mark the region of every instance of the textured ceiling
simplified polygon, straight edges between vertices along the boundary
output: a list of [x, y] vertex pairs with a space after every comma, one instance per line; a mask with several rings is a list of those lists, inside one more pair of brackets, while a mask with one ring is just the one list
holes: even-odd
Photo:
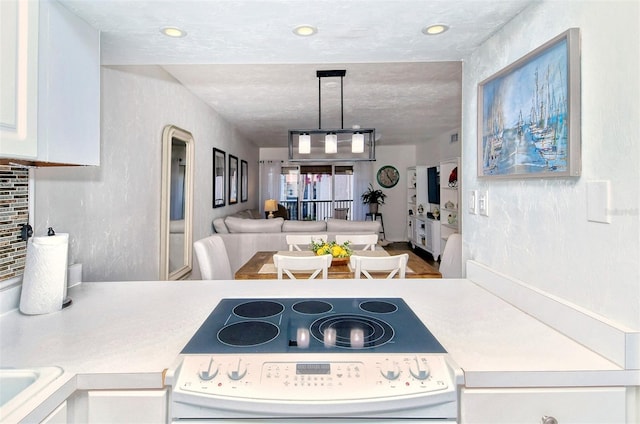
[[[460, 126], [462, 59], [527, 6], [540, 0], [180, 0], [59, 0], [63, 5], [101, 31], [102, 65], [161, 65], [180, 82], [237, 127], [240, 132], [260, 147], [285, 147], [288, 128], [318, 128], [318, 83], [316, 69], [347, 69], [344, 81], [344, 128], [354, 125], [376, 128], [382, 145], [416, 144]], [[340, 78], [322, 78], [322, 128], [340, 128]], [[434, 22], [450, 25], [449, 31], [437, 36], [425, 36], [420, 30]], [[188, 32], [185, 38], [170, 39], [158, 31], [164, 26], [177, 26]], [[293, 34], [293, 28], [302, 24], [314, 25], [319, 30], [313, 37], [300, 37]]]

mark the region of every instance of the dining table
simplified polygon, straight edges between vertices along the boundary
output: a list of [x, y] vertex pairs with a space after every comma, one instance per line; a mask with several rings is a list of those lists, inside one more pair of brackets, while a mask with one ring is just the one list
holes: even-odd
[[[278, 254], [296, 256], [313, 256], [315, 253], [311, 251], [257, 251], [235, 274], [235, 280], [244, 280], [277, 279], [277, 270], [273, 261], [273, 255]], [[411, 251], [387, 251], [383, 249], [376, 249], [378, 250], [354, 251], [352, 255], [371, 256], [386, 256], [407, 253], [409, 257], [406, 271], [405, 278], [442, 278], [441, 273], [437, 269], [426, 262]], [[328, 279], [351, 279], [355, 278], [354, 273], [348, 260], [334, 260], [328, 270]], [[302, 279], [307, 278], [311, 273], [299, 272], [293, 274]], [[370, 273], [375, 278], [385, 278], [388, 273]]]

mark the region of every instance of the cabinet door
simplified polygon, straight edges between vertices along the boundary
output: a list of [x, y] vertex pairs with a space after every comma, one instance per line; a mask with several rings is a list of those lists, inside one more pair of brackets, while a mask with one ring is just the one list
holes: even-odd
[[95, 423], [126, 424], [135, 423], [139, 424], [148, 423], [163, 423], [167, 422], [167, 401], [166, 390], [116, 390], [112, 391], [88, 391], [88, 424]]
[[414, 233], [415, 219], [411, 216], [410, 215], [407, 221], [408, 228], [407, 232], [408, 238], [410, 242], [415, 242], [415, 231]]
[[542, 423], [542, 416], [553, 417], [560, 424], [624, 424], [626, 420], [625, 388], [617, 387], [613, 388], [550, 388], [528, 389], [462, 389], [461, 398], [461, 424], [509, 424]]
[[426, 250], [430, 252], [431, 253], [433, 253], [433, 226], [432, 221], [428, 220], [426, 222], [425, 231], [425, 235], [426, 239], [425, 244]]
[[429, 252], [431, 253], [435, 260], [439, 260], [438, 259], [441, 253], [440, 234], [440, 222], [436, 220], [429, 220], [428, 222], [431, 229], [430, 230], [429, 238], [430, 242], [430, 247]]
[[58, 3], [51, 1], [40, 1], [39, 56], [38, 161], [84, 165], [99, 165], [100, 159], [100, 59], [99, 32]]
[[0, 51], [0, 156], [23, 158], [34, 158], [37, 154], [37, 119], [38, 105], [37, 101], [38, 81], [38, 2], [23, 0], [16, 1], [0, 1], [0, 37], [2, 44]]
[[42, 424], [65, 424], [68, 422], [67, 415], [67, 403], [66, 401], [61, 404], [50, 414], [40, 423]]

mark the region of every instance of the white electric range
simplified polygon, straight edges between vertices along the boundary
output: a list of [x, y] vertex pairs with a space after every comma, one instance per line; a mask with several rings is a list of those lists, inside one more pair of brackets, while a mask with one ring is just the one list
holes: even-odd
[[458, 414], [458, 387], [462, 382], [462, 372], [455, 364], [442, 346], [401, 298], [323, 298], [315, 299], [284, 298], [280, 299], [222, 299], [182, 351], [176, 367], [168, 371], [166, 381], [172, 386], [170, 412], [173, 423], [230, 421], [273, 422], [355, 422], [421, 420], [431, 422], [456, 422]]

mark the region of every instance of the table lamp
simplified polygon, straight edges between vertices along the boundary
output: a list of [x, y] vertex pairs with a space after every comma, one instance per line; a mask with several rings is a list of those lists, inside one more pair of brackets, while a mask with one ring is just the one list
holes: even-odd
[[269, 212], [268, 217], [269, 219], [274, 218], [273, 212], [278, 210], [277, 201], [273, 199], [269, 199], [265, 201], [265, 205], [264, 210], [267, 212]]

